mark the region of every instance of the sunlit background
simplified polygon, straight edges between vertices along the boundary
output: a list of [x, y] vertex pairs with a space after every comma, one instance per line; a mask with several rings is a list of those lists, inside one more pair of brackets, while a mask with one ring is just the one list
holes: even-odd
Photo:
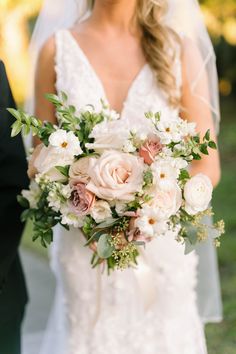
[[[217, 64], [219, 76], [219, 88], [221, 96], [222, 117], [221, 132], [219, 139], [219, 144], [222, 157], [223, 175], [221, 185], [215, 190], [214, 205], [218, 217], [225, 219], [227, 231], [219, 251], [219, 258], [224, 304], [224, 320], [221, 324], [207, 325], [207, 335], [209, 354], [236, 354], [236, 348], [236, 222], [235, 212], [236, 208], [236, 133], [236, 36], [236, 0], [203, 0], [200, 1], [207, 26], [213, 41], [217, 57]], [[18, 104], [22, 105], [26, 97], [27, 85], [29, 78], [29, 59], [27, 50], [32, 30], [43, 0], [0, 0], [0, 57], [5, 63], [15, 98]], [[28, 233], [23, 241], [24, 247], [30, 249], [32, 253], [45, 255], [38, 246], [33, 246]]]

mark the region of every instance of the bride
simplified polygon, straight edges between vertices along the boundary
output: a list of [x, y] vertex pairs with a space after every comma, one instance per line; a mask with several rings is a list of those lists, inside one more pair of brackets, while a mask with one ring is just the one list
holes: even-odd
[[[110, 108], [118, 112], [122, 121], [130, 120], [134, 126], [144, 124], [143, 112], [156, 111], [179, 112], [184, 119], [196, 122], [198, 131], [203, 132], [210, 128], [213, 139], [218, 116], [214, 54], [199, 14], [198, 4], [193, 0], [133, 0], [57, 1], [47, 0], [40, 16], [33, 41], [40, 50], [37, 61], [35, 85], [35, 114], [42, 119], [56, 123], [56, 116], [52, 105], [45, 100], [44, 93], [65, 91], [70, 101], [78, 110], [87, 104], [92, 104], [99, 110], [101, 98], [109, 104]], [[51, 263], [57, 279], [57, 288], [54, 309], [51, 314], [41, 353], [46, 354], [207, 354], [203, 322], [220, 319], [220, 302], [215, 255], [210, 243], [197, 252], [184, 255], [184, 247], [169, 236], [157, 239], [147, 246], [138, 268], [115, 272], [109, 276], [89, 267], [91, 251], [83, 246], [84, 241], [79, 229], [64, 230], [58, 227], [51, 251]], [[192, 164], [191, 174], [202, 172], [210, 177], [215, 186], [220, 178], [219, 157], [217, 151], [211, 151], [210, 156]]]

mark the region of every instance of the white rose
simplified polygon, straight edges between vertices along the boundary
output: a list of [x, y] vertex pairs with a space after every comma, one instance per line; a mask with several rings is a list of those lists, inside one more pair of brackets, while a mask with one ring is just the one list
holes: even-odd
[[207, 209], [210, 202], [212, 198], [212, 194], [213, 188], [212, 184], [209, 178], [205, 175], [200, 173], [191, 178], [186, 184], [184, 188], [185, 208], [186, 212], [191, 215], [194, 215]]
[[143, 179], [144, 164], [142, 159], [133, 155], [112, 150], [110, 150], [103, 153], [99, 159], [91, 158], [90, 161], [90, 166], [88, 172], [91, 179], [86, 188], [102, 199], [109, 200], [116, 200], [114, 199], [129, 201], [134, 200], [136, 192], [141, 190]]
[[89, 180], [88, 171], [90, 158], [89, 157], [86, 157], [82, 158], [72, 164], [69, 170], [69, 177], [72, 179], [77, 179], [81, 181], [82, 182], [87, 184]]
[[95, 151], [100, 153], [106, 150], [110, 149], [114, 149], [121, 150], [126, 143], [129, 138], [130, 133], [129, 128], [124, 122], [116, 121], [105, 121], [97, 125], [93, 128], [92, 132], [89, 137], [94, 139], [94, 143], [87, 143], [86, 148], [95, 150]]
[[165, 190], [158, 189], [154, 190], [151, 194], [153, 197], [149, 204], [153, 209], [157, 216], [158, 216], [159, 220], [167, 220], [170, 216], [175, 215], [181, 206], [182, 202], [182, 193], [180, 188], [177, 183], [172, 183], [170, 182], [167, 189], [167, 185], [165, 189]]
[[111, 210], [109, 205], [106, 201], [100, 200], [95, 202], [93, 207], [90, 213], [94, 220], [98, 223], [112, 216]]
[[34, 165], [37, 170], [40, 174], [43, 174], [48, 173], [50, 181], [51, 180], [60, 180], [59, 175], [61, 176], [62, 175], [57, 172], [57, 169], [55, 172], [55, 166], [63, 166], [70, 165], [73, 161], [73, 157], [69, 156], [68, 155], [61, 152], [56, 148], [52, 146], [47, 146], [49, 147], [44, 146], [37, 157], [36, 158], [34, 162]]

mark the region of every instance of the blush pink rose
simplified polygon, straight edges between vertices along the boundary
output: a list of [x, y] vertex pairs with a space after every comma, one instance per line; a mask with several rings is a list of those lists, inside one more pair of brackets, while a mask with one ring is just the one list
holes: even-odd
[[155, 136], [156, 135], [152, 135], [148, 137], [148, 138], [140, 148], [139, 151], [139, 156], [143, 158], [145, 163], [149, 165], [150, 165], [154, 162], [155, 156], [159, 154], [162, 150], [163, 146], [160, 141], [159, 137]]
[[70, 204], [71, 208], [77, 215], [82, 216], [87, 215], [93, 206], [95, 201], [95, 196], [93, 193], [86, 189], [86, 184], [79, 182], [74, 181], [72, 185], [72, 191], [70, 200]]

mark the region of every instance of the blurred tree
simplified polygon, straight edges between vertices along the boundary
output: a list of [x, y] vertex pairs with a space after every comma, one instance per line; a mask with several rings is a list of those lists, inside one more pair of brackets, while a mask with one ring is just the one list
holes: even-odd
[[222, 0], [200, 0], [206, 23], [213, 40], [217, 57], [217, 62], [220, 81], [220, 92], [224, 95], [228, 95], [231, 93], [236, 93], [236, 68], [235, 64], [236, 60], [236, 0], [225, 0], [222, 4]]
[[29, 42], [29, 19], [37, 16], [41, 6], [42, 0], [0, 0], [0, 56], [5, 62], [9, 75], [10, 80], [12, 83], [14, 94], [18, 102], [23, 102], [26, 95], [28, 77], [29, 73], [28, 69], [29, 65], [29, 61], [27, 49]]

